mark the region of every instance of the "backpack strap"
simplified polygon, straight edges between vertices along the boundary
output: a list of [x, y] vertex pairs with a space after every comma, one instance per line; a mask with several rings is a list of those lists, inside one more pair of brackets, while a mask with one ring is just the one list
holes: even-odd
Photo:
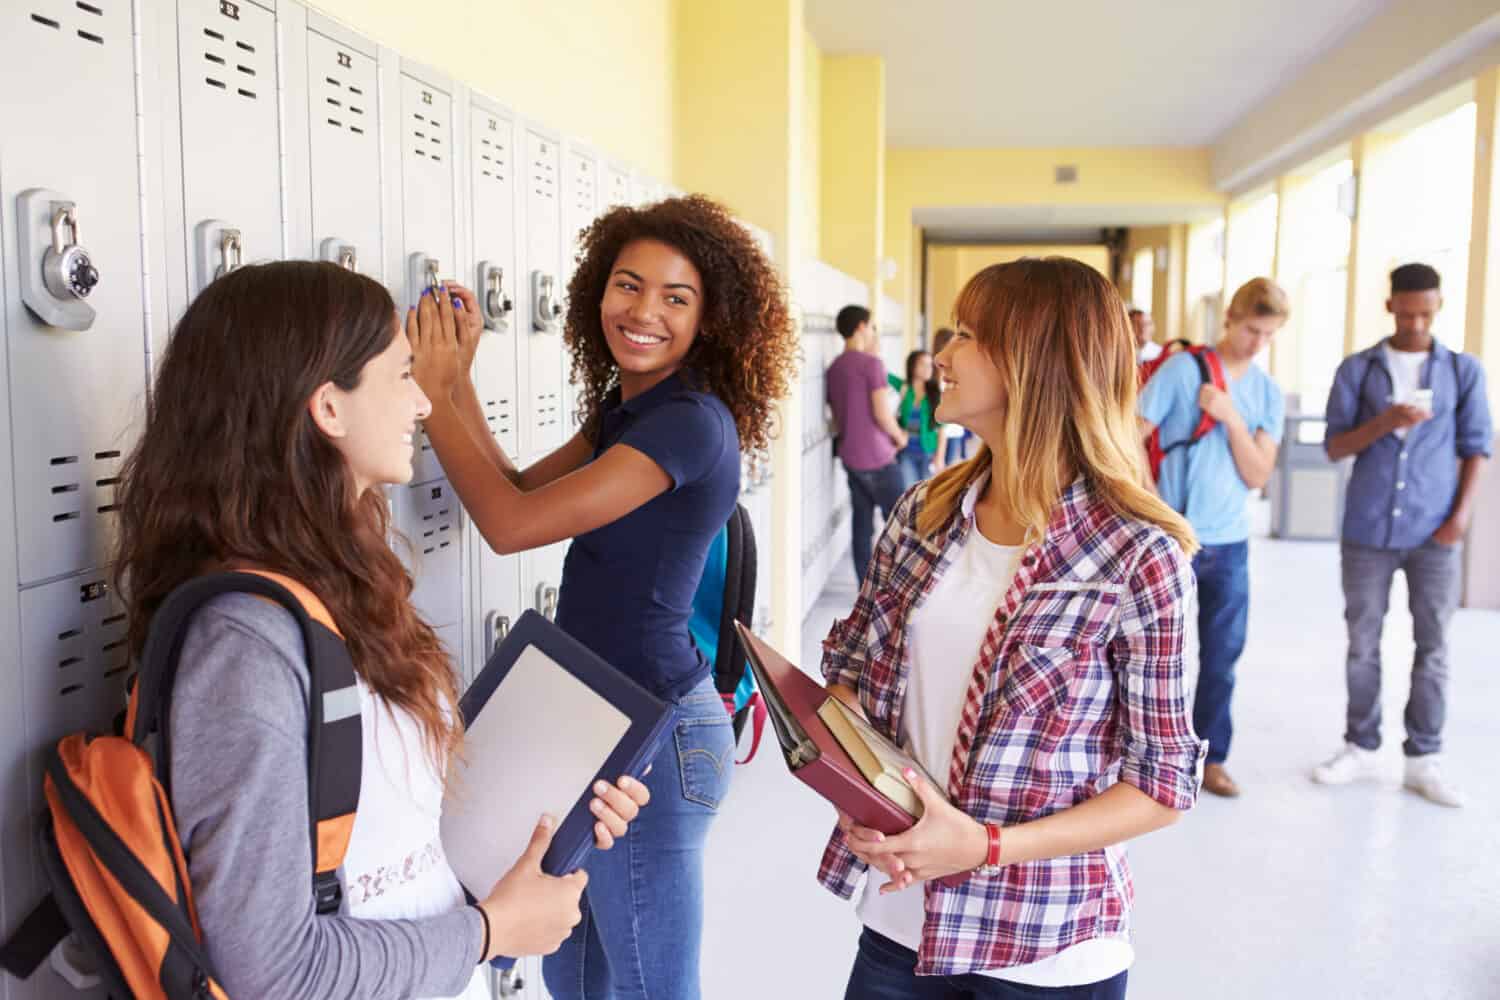
[[327, 607], [303, 585], [280, 574], [257, 568], [197, 577], [174, 590], [154, 614], [143, 654], [127, 723], [127, 736], [139, 744], [154, 730], [159, 732], [158, 777], [170, 798], [169, 752], [170, 732], [166, 724], [182, 646], [191, 618], [205, 603], [221, 594], [243, 592], [275, 602], [292, 614], [302, 635], [309, 673], [308, 764], [309, 811], [316, 908], [319, 914], [337, 912], [343, 899], [337, 872], [347, 852], [359, 796], [363, 742], [358, 686], [347, 647]]
[[[1210, 348], [1194, 345], [1183, 349], [1194, 358], [1199, 371], [1201, 385], [1212, 385], [1221, 390], [1227, 390], [1227, 381], [1221, 360], [1215, 351]], [[1162, 447], [1162, 456], [1179, 448], [1195, 444], [1210, 432], [1217, 423], [1208, 413], [1200, 410], [1200, 418], [1191, 435], [1183, 439]]]

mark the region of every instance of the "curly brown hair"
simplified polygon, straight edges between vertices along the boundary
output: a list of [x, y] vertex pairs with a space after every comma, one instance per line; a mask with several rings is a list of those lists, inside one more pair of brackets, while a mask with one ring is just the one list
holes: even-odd
[[587, 436], [594, 439], [607, 395], [619, 380], [619, 369], [607, 344], [599, 311], [615, 261], [628, 243], [649, 238], [669, 245], [691, 260], [705, 282], [701, 328], [682, 365], [700, 375], [704, 389], [719, 397], [735, 419], [742, 449], [752, 455], [765, 453], [772, 437], [775, 402], [791, 392], [799, 345], [781, 279], [751, 234], [720, 204], [700, 195], [667, 199], [641, 208], [621, 206], [603, 215], [582, 233], [575, 272], [569, 286], [569, 302], [564, 337], [572, 356], [572, 378], [581, 385], [577, 414]]

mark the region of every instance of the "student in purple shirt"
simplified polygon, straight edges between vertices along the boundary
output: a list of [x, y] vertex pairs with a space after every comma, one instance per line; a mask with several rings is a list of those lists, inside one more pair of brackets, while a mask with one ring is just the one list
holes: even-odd
[[857, 579], [862, 582], [870, 559], [876, 506], [887, 519], [906, 486], [896, 455], [907, 444], [908, 436], [900, 427], [895, 416], [896, 399], [890, 387], [884, 363], [873, 351], [878, 341], [869, 310], [852, 304], [841, 309], [836, 318], [836, 327], [846, 343], [843, 353], [829, 366], [826, 378], [826, 394], [838, 437], [838, 453], [848, 477], [852, 511], [852, 552]]

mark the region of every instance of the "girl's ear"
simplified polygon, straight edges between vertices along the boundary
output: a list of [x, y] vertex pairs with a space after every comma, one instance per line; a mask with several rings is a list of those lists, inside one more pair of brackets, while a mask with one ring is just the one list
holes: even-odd
[[340, 439], [347, 436], [348, 431], [342, 411], [342, 395], [338, 387], [331, 382], [326, 382], [315, 391], [307, 402], [308, 410], [315, 424], [324, 435], [331, 439]]

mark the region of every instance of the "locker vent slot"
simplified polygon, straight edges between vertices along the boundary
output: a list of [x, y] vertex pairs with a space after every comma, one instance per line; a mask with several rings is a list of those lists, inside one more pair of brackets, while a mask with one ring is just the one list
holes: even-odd
[[78, 492], [81, 488], [79, 484], [75, 483], [52, 487], [51, 491], [53, 495], [58, 495], [62, 494]]
[[343, 127], [341, 122], [337, 120], [332, 118], [326, 119], [327, 123], [337, 128], [341, 128]]
[[62, 688], [59, 693], [62, 696], [66, 696], [76, 692], [83, 688], [83, 684], [71, 684]]
[[355, 114], [364, 114], [363, 109], [357, 106], [350, 105], [348, 110]]
[[97, 480], [95, 485], [102, 487], [117, 485], [120, 481], [119, 477], [111, 477]]
[[117, 450], [112, 450], [110, 451], [99, 452], [95, 454], [95, 460], [106, 460], [121, 458], [121, 452]]
[[221, 57], [212, 53], [205, 52], [205, 59], [217, 65], [221, 66], [226, 65], [226, 61]]
[[59, 669], [64, 669], [77, 664], [83, 662], [82, 658], [74, 656], [72, 657], [68, 657], [60, 661], [58, 665]]
[[326, 82], [335, 87], [339, 87], [341, 86], [340, 82], [336, 79], [332, 77], [325, 77]]
[[60, 23], [42, 15], [33, 13], [31, 16], [31, 20], [36, 23], [55, 29], [60, 29]]
[[70, 629], [63, 632], [59, 633], [58, 637], [59, 641], [63, 641], [80, 636], [83, 633], [78, 629]]
[[206, 77], [205, 80], [209, 84], [220, 89], [227, 89], [227, 85], [223, 82], [210, 77]]
[[76, 464], [79, 460], [77, 456], [63, 456], [51, 458], [49, 465], [58, 466], [72, 464]]
[[123, 613], [110, 616], [103, 619], [102, 624], [106, 626], [110, 626], [123, 623], [127, 620], [127, 615]]
[[250, 76], [255, 76], [257, 72], [253, 69], [242, 64], [237, 64], [236, 68], [240, 72]]
[[254, 46], [246, 42], [237, 40], [235, 45], [242, 50], [253, 54], [257, 51]]
[[77, 33], [80, 38], [93, 42], [100, 45], [104, 44], [104, 40], [101, 36], [84, 31], [80, 29]]
[[106, 678], [113, 678], [128, 669], [128, 661], [113, 668], [106, 670], [103, 675]]
[[360, 88], [349, 84], [348, 90], [353, 94], [362, 96], [363, 92]]
[[100, 506], [98, 509], [98, 513], [102, 514], [111, 513], [119, 509], [119, 504], [110, 504], [108, 505]]
[[103, 10], [97, 6], [80, 1], [74, 5], [80, 10], [98, 16], [103, 16]]
[[356, 126], [350, 125], [349, 127], [351, 131], [361, 135], [364, 134], [364, 130]]
[[257, 95], [253, 92], [242, 88], [239, 88], [237, 92], [242, 96], [255, 100]]
[[325, 99], [327, 104], [331, 105], [331, 106], [340, 108], [343, 106], [341, 102], [334, 98], [330, 97]]
[[105, 644], [102, 648], [103, 652], [107, 653], [123, 647], [127, 644], [127, 640], [123, 639]]
[[54, 515], [52, 519], [55, 523], [60, 523], [72, 520], [77, 520], [81, 518], [81, 513], [76, 511], [62, 514]]
[[204, 32], [206, 36], [219, 41], [225, 41], [225, 36], [221, 33], [205, 27]]

